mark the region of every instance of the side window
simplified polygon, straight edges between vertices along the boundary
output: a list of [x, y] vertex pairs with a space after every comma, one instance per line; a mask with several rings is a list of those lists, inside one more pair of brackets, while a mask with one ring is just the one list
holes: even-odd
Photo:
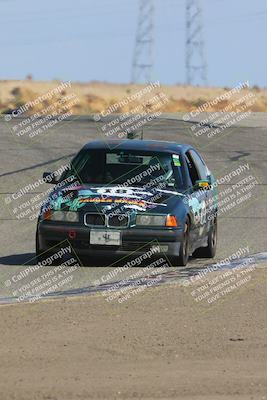
[[200, 157], [194, 150], [190, 150], [188, 153], [190, 154], [191, 158], [195, 165], [198, 173], [199, 178], [197, 178], [203, 180], [207, 179], [207, 170], [206, 166], [203, 161]]
[[197, 180], [201, 179], [196, 166], [192, 157], [189, 150], [185, 155], [186, 161], [188, 167], [189, 173], [191, 180], [193, 186]]

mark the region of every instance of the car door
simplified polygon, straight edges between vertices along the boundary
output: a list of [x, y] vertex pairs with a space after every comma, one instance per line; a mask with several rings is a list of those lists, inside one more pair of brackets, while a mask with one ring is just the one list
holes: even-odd
[[191, 187], [190, 194], [188, 197], [189, 201], [188, 202], [193, 218], [194, 224], [193, 239], [197, 242], [207, 235], [208, 231], [207, 209], [209, 202], [209, 190], [203, 189], [196, 190], [195, 185], [197, 180], [208, 180], [208, 170], [205, 164], [196, 151], [191, 149], [186, 152], [185, 156], [191, 182]]

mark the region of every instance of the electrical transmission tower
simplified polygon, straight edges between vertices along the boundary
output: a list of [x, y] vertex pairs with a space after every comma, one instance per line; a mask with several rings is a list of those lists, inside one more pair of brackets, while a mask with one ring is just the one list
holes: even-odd
[[139, 0], [139, 12], [137, 32], [136, 37], [134, 54], [132, 66], [132, 83], [145, 82], [151, 82], [153, 65], [153, 58], [154, 36], [154, 0]]
[[204, 51], [203, 31], [202, 18], [202, 12], [199, 0], [186, 0], [186, 80], [188, 85], [201, 84], [207, 85], [207, 68]]

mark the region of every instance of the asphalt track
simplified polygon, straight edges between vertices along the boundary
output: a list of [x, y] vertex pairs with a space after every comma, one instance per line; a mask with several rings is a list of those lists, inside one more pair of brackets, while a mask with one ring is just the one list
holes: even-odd
[[[230, 183], [225, 180], [219, 185], [220, 192], [225, 192], [233, 183], [252, 175], [254, 183], [250, 196], [222, 213], [219, 219], [219, 242], [215, 262], [222, 260], [242, 249], [247, 248], [242, 256], [246, 257], [254, 253], [259, 260], [266, 260], [267, 238], [267, 228], [266, 224], [267, 212], [266, 202], [267, 174], [267, 116], [255, 113], [241, 122], [219, 132], [208, 138], [203, 134], [195, 136], [191, 128], [197, 121], [184, 122], [181, 115], [165, 115], [145, 125], [144, 134], [145, 139], [166, 140], [189, 143], [197, 147], [218, 179], [232, 174]], [[80, 118], [72, 118], [56, 124], [45, 132], [31, 139], [25, 135], [18, 137], [11, 128], [23, 119], [7, 121], [0, 119], [1, 157], [0, 183], [1, 193], [1, 227], [0, 262], [0, 301], [12, 301], [12, 288], [5, 284], [15, 274], [34, 262], [36, 218], [19, 217], [13, 210], [18, 204], [14, 202], [9, 203], [6, 199], [42, 177], [43, 171], [52, 171], [65, 164], [86, 142], [97, 138], [106, 139], [101, 130], [101, 122], [95, 122], [90, 116]], [[73, 280], [65, 288], [69, 295], [86, 292], [82, 288], [92, 287], [95, 281], [115, 267], [111, 266], [100, 266], [80, 269], [76, 271]], [[207, 260], [192, 259], [183, 273], [172, 267], [168, 272], [172, 280], [184, 278], [193, 271], [197, 271], [207, 265]], [[48, 184], [27, 192], [18, 200], [20, 204], [50, 188]], [[233, 176], [232, 172], [239, 168], [244, 169], [241, 175]], [[249, 181], [239, 185], [238, 191], [249, 185]], [[250, 166], [245, 171], [244, 164]]]

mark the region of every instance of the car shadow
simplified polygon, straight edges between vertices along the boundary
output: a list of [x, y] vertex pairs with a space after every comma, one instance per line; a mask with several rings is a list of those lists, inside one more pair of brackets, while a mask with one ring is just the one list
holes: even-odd
[[[0, 265], [8, 265], [13, 266], [18, 265], [34, 265], [38, 262], [37, 261], [35, 257], [35, 253], [23, 253], [19, 254], [13, 254], [2, 257], [0, 257]], [[81, 261], [79, 257], [77, 258], [80, 264], [80, 266], [87, 266], [96, 267], [109, 266], [113, 264], [115, 260], [111, 257], [103, 258], [102, 259], [97, 257]]]
[[35, 253], [22, 253], [20, 254], [14, 254], [2, 257], [0, 257], [0, 264], [5, 265], [34, 265], [35, 263]]

